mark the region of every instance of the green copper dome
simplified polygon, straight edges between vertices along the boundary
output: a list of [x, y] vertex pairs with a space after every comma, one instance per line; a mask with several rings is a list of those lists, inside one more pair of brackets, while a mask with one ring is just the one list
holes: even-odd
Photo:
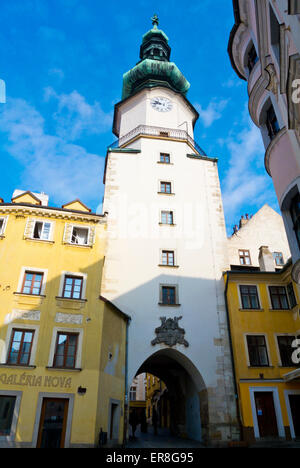
[[169, 61], [170, 57], [171, 49], [168, 43], [168, 38], [164, 32], [157, 28], [158, 22], [158, 18], [155, 14], [152, 19], [153, 24], [153, 28], [144, 34], [140, 50], [140, 57], [141, 61], [136, 64], [136, 66], [123, 75], [123, 83], [122, 100], [127, 98], [139, 91], [140, 89], [158, 86], [164, 86], [179, 92], [185, 96], [190, 86], [190, 85], [175, 63]]

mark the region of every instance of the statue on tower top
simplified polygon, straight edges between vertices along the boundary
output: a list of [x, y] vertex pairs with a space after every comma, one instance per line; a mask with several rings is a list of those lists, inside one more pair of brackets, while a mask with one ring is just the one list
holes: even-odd
[[159, 23], [159, 19], [157, 14], [154, 14], [152, 18], [151, 19], [152, 23], [154, 27], [154, 28], [158, 28], [157, 27]]

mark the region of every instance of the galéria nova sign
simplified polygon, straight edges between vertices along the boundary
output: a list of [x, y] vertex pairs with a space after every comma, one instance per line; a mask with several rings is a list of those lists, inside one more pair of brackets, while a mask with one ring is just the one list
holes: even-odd
[[67, 388], [71, 388], [72, 382], [72, 378], [51, 376], [43, 376], [27, 374], [25, 372], [21, 374], [14, 374], [8, 375], [5, 373], [0, 374], [0, 384], [6, 385], [10, 385], [26, 387], [36, 387]]

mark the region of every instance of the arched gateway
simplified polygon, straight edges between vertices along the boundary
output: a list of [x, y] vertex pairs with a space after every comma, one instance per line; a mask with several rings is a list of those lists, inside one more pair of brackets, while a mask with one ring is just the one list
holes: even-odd
[[228, 269], [226, 233], [216, 158], [209, 158], [194, 140], [194, 127], [199, 114], [185, 96], [190, 85], [178, 68], [170, 59], [170, 49], [166, 34], [158, 28], [156, 16], [153, 28], [144, 35], [140, 51], [140, 62], [124, 76], [122, 100], [115, 106], [113, 132], [119, 139], [107, 149], [104, 179], [105, 187], [103, 211], [107, 213], [108, 237], [101, 294], [131, 317], [128, 333], [128, 358], [127, 381], [129, 385], [139, 369], [155, 368], [158, 375], [172, 384], [174, 402], [180, 410], [175, 424], [181, 434], [198, 440], [206, 438], [210, 441], [235, 439], [237, 435], [236, 408], [227, 326], [222, 272]]
[[200, 373], [185, 355], [176, 350], [167, 348], [156, 352], [149, 357], [141, 366], [138, 370], [137, 374], [144, 373], [149, 373], [163, 380], [167, 387], [169, 406], [169, 416], [170, 420], [169, 424], [172, 434], [200, 441], [206, 441], [208, 428], [208, 398], [206, 386]]

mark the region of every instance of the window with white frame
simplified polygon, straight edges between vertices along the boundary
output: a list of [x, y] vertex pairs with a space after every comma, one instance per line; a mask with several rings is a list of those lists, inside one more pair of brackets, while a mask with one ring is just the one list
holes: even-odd
[[247, 341], [249, 361], [250, 366], [258, 367], [262, 367], [269, 366], [268, 352], [267, 348], [266, 339], [264, 335], [247, 335], [246, 337]]
[[48, 241], [52, 240], [53, 224], [53, 222], [30, 218], [28, 218], [25, 229], [24, 235], [25, 239], [31, 239]]
[[35, 222], [32, 233], [32, 238], [35, 239], [46, 240], [50, 240], [51, 235], [52, 223], [47, 221], [35, 221]]
[[65, 228], [64, 237], [64, 242], [74, 245], [85, 246], [90, 246], [94, 243], [95, 233], [95, 227], [84, 226], [80, 225], [66, 224]]

